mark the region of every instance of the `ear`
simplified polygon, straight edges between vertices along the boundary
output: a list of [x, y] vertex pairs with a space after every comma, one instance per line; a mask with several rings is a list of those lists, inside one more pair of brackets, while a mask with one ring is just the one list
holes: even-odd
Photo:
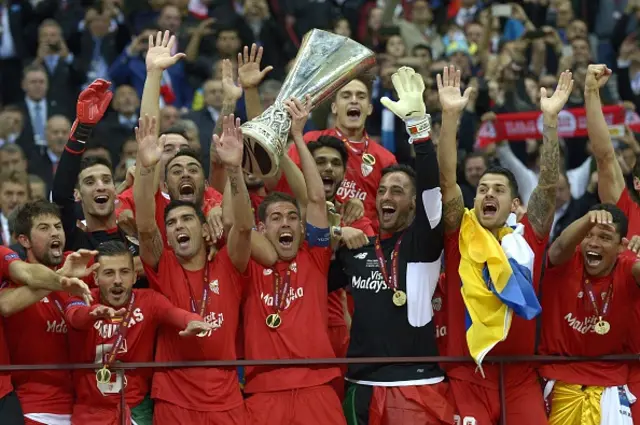
[[264, 234], [266, 230], [266, 227], [263, 222], [259, 222], [257, 226], [257, 230], [261, 233]]
[[337, 113], [337, 107], [335, 102], [332, 102], [331, 105], [331, 113], [334, 115], [338, 114]]
[[634, 189], [637, 191], [640, 191], [640, 179], [638, 177], [634, 177], [633, 180]]
[[414, 194], [411, 199], [411, 202], [410, 206], [413, 211], [417, 210], [416, 209], [416, 196], [418, 196]]
[[98, 272], [96, 269], [94, 272], [93, 270], [93, 276], [94, 282], [97, 286], [98, 284]]
[[22, 247], [26, 249], [26, 250], [31, 249], [31, 243], [27, 236], [22, 234], [18, 236], [18, 241]]
[[367, 116], [370, 116], [372, 114], [373, 110], [373, 106], [370, 100], [367, 111]]
[[74, 189], [73, 195], [74, 193], [74, 198], [75, 202], [80, 202], [82, 201], [82, 197], [79, 190], [78, 189]]
[[168, 189], [167, 186], [166, 181], [162, 181], [160, 184], [161, 191], [165, 193], [168, 193]]
[[511, 211], [512, 213], [516, 213], [517, 210], [521, 203], [519, 198], [514, 198], [511, 203]]

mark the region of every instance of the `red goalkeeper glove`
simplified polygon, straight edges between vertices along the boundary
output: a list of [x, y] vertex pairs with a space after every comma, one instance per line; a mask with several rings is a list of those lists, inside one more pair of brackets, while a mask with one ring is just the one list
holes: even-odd
[[102, 79], [97, 79], [81, 92], [78, 98], [76, 109], [76, 118], [71, 130], [70, 139], [82, 142], [87, 142], [94, 127], [102, 118], [114, 94], [109, 91], [110, 82]]

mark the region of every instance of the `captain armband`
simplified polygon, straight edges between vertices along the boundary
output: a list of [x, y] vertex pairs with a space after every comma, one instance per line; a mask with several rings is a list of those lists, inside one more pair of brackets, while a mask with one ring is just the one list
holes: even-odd
[[330, 244], [330, 232], [329, 228], [319, 228], [307, 223], [306, 226], [306, 239], [310, 247], [328, 247]]

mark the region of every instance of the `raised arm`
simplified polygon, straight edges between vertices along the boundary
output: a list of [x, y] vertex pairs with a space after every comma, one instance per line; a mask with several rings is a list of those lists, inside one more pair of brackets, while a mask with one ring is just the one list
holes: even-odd
[[221, 162], [225, 166], [229, 181], [228, 188], [228, 198], [231, 203], [233, 222], [227, 240], [229, 256], [236, 269], [242, 273], [246, 270], [251, 253], [251, 233], [254, 226], [254, 216], [252, 211], [251, 204], [242, 169], [243, 141], [239, 118], [234, 120], [234, 114], [222, 117], [223, 123], [223, 129], [221, 137], [214, 135], [213, 142]]
[[139, 120], [139, 127], [135, 129], [138, 146], [136, 173], [133, 188], [133, 192], [136, 209], [136, 224], [138, 231], [138, 235], [141, 261], [156, 270], [164, 247], [162, 236], [155, 219], [155, 189], [157, 185], [158, 174], [157, 169], [162, 154], [165, 141], [165, 136], [158, 138], [157, 131], [157, 121], [156, 117], [145, 116]]
[[306, 183], [308, 201], [306, 215], [306, 220], [307, 224], [320, 229], [324, 229], [328, 227], [325, 195], [322, 181], [316, 163], [303, 138], [303, 129], [309, 115], [311, 104], [311, 100], [308, 96], [304, 105], [297, 99], [287, 99], [284, 104], [286, 109], [292, 118], [291, 133], [298, 151], [300, 158], [301, 169]]
[[73, 236], [77, 231], [75, 210], [76, 206], [74, 192], [80, 171], [82, 157], [94, 127], [102, 118], [111, 100], [113, 93], [109, 91], [111, 83], [101, 79], [97, 79], [81, 92], [78, 98], [76, 108], [76, 118], [73, 124], [68, 141], [62, 153], [58, 167], [60, 171], [55, 174], [52, 191], [52, 200], [60, 207], [63, 226], [66, 235], [67, 249], [71, 247], [75, 238]]
[[611, 227], [613, 222], [611, 213], [605, 210], [590, 211], [585, 215], [572, 223], [566, 228], [550, 246], [548, 252], [548, 258], [550, 265], [556, 266], [561, 265], [571, 259], [574, 254], [575, 250], [588, 234], [591, 229], [596, 226], [606, 226]]
[[585, 82], [585, 89], [584, 93], [588, 135], [591, 142], [591, 147], [596, 161], [598, 173], [598, 193], [602, 202], [616, 204], [625, 188], [625, 180], [621, 169], [616, 157], [608, 127], [602, 109], [602, 103], [600, 97], [600, 90], [606, 83], [613, 72], [604, 65], [589, 65]]
[[263, 47], [259, 47], [254, 43], [251, 48], [244, 46], [243, 52], [238, 53], [238, 80], [245, 93], [245, 104], [247, 117], [250, 121], [260, 115], [263, 111], [261, 100], [259, 94], [258, 87], [269, 72], [273, 70], [273, 66], [267, 66], [260, 72], [260, 65], [263, 54]]
[[549, 234], [553, 221], [555, 209], [556, 189], [558, 185], [560, 161], [559, 157], [558, 126], [558, 115], [565, 105], [571, 93], [573, 86], [572, 72], [563, 72], [560, 76], [556, 89], [551, 97], [547, 97], [546, 88], [541, 88], [541, 108], [543, 115], [543, 142], [540, 154], [540, 173], [538, 183], [531, 196], [527, 205], [527, 216], [537, 237], [544, 240]]
[[437, 155], [440, 171], [440, 185], [442, 193], [444, 228], [446, 233], [457, 230], [460, 226], [464, 212], [464, 204], [461, 190], [457, 182], [457, 142], [456, 138], [459, 121], [471, 93], [472, 88], [467, 88], [463, 95], [460, 90], [461, 70], [456, 71], [454, 66], [444, 68], [442, 75], [438, 74], [437, 79], [438, 93], [442, 111], [442, 120]]
[[[222, 65], [223, 105], [212, 136], [216, 135], [220, 136], [222, 131], [222, 117], [232, 114], [235, 110], [237, 101], [241, 98], [243, 92], [242, 88], [235, 85], [233, 77], [233, 72], [231, 63], [228, 59], [223, 59]], [[209, 185], [221, 193], [223, 193], [227, 179], [225, 167], [221, 165], [215, 147], [215, 143], [212, 142], [210, 146], [210, 166]]]

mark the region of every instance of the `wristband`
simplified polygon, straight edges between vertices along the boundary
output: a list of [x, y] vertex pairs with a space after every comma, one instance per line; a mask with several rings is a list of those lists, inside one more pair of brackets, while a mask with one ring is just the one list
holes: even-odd
[[430, 115], [426, 114], [425, 116], [418, 118], [413, 119], [409, 119], [405, 121], [406, 129], [410, 137], [409, 143], [413, 143], [419, 141], [417, 140], [425, 141], [430, 138], [431, 124]]
[[332, 238], [341, 237], [342, 235], [342, 227], [338, 226], [332, 226], [330, 230], [330, 233]]
[[93, 129], [95, 125], [81, 123], [76, 119], [73, 124], [70, 135], [70, 139], [82, 143], [86, 143], [89, 139]]

